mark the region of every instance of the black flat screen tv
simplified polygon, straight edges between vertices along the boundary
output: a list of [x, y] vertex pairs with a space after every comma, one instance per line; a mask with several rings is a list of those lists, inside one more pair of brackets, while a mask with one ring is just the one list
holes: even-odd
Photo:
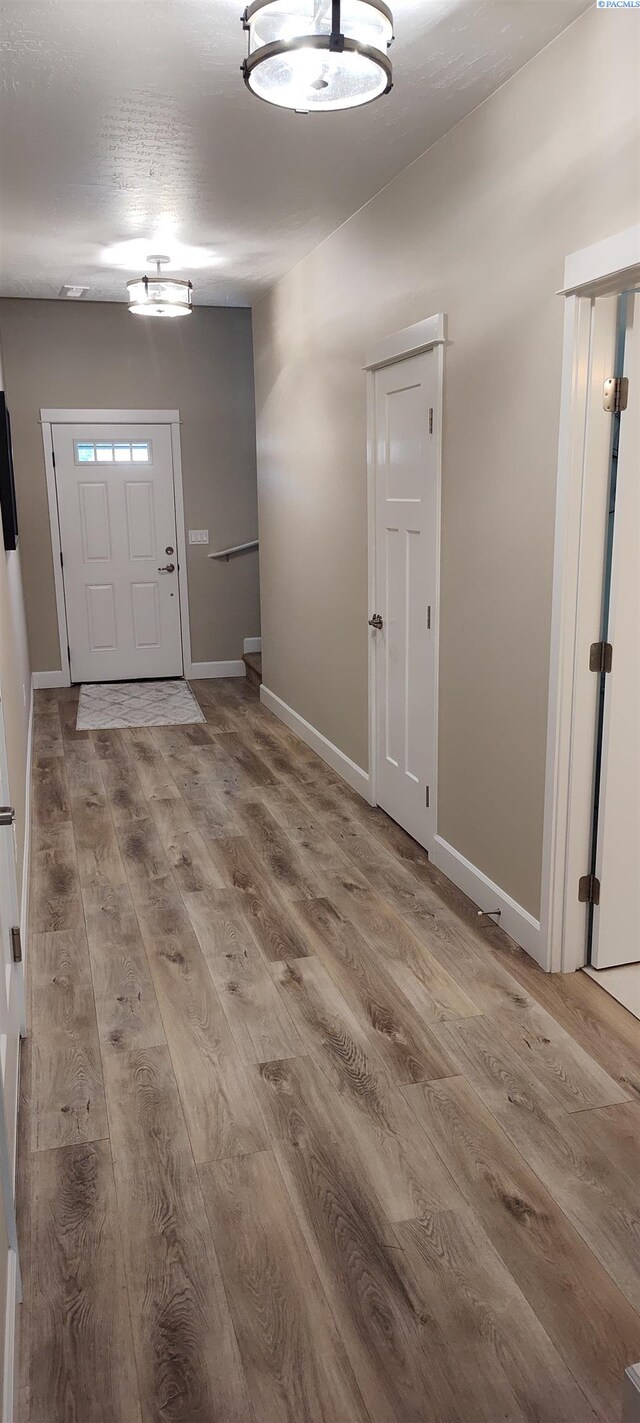
[[6, 405], [4, 392], [0, 392], [0, 505], [4, 538], [4, 546], [6, 550], [16, 550], [18, 538], [18, 526], [12, 451], [10, 418]]

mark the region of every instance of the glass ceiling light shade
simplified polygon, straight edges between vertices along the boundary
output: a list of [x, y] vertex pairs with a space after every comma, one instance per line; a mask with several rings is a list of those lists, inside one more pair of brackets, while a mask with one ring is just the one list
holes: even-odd
[[169, 262], [169, 257], [165, 256], [152, 255], [147, 258], [148, 263], [156, 263], [156, 275], [132, 279], [127, 284], [129, 299], [129, 311], [135, 314], [165, 318], [170, 318], [190, 314], [192, 310], [192, 282], [170, 277], [162, 274], [162, 265]]
[[248, 33], [248, 56], [242, 67], [245, 82], [252, 93], [273, 104], [301, 112], [328, 112], [360, 106], [390, 91], [392, 84], [392, 68], [387, 51], [393, 39], [393, 21], [391, 11], [382, 0], [255, 0], [247, 6], [242, 22]]

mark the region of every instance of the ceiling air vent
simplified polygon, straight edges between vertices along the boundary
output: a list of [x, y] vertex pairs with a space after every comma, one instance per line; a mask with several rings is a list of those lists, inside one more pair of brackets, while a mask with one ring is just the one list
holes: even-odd
[[89, 289], [85, 286], [75, 285], [63, 285], [60, 289], [59, 296], [63, 298], [76, 300], [80, 299], [86, 295]]

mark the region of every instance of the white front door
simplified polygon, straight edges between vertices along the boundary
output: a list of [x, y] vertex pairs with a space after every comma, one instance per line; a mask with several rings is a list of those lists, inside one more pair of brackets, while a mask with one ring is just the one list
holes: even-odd
[[183, 672], [171, 431], [168, 425], [59, 425], [52, 428], [72, 682], [89, 682], [181, 676]]
[[376, 608], [372, 611], [383, 623], [370, 634], [375, 640], [376, 761], [376, 797], [378, 804], [424, 846], [429, 844], [435, 828], [436, 729], [436, 669], [435, 646], [439, 501], [436, 421], [438, 382], [436, 351], [430, 351], [399, 361], [374, 373]]
[[604, 679], [604, 717], [597, 839], [596, 874], [600, 884], [600, 899], [593, 912], [592, 965], [598, 969], [640, 961], [640, 428], [640, 298], [635, 297], [635, 307], [627, 334], [625, 368], [629, 379], [628, 408], [621, 414], [612, 552], [608, 640], [613, 648], [611, 670]]

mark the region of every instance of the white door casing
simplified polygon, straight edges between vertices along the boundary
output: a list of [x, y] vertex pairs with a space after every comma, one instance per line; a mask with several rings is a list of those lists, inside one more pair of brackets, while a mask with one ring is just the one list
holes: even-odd
[[608, 639], [613, 648], [612, 665], [605, 682], [604, 719], [597, 844], [596, 875], [600, 882], [600, 899], [593, 912], [592, 965], [598, 969], [640, 961], [640, 473], [640, 298], [636, 297], [627, 329], [625, 369], [629, 380], [628, 408], [621, 415], [613, 541]]
[[71, 680], [77, 682], [180, 676], [183, 671], [177, 537], [171, 429], [169, 425], [83, 424], [52, 424], [52, 432]]
[[375, 797], [378, 804], [424, 846], [429, 847], [435, 831], [437, 684], [436, 634], [437, 620], [439, 521], [439, 353], [431, 348], [381, 367], [373, 372], [373, 410], [372, 421], [375, 540], [375, 607], [371, 611], [382, 617], [382, 628], [371, 630], [375, 643]]

